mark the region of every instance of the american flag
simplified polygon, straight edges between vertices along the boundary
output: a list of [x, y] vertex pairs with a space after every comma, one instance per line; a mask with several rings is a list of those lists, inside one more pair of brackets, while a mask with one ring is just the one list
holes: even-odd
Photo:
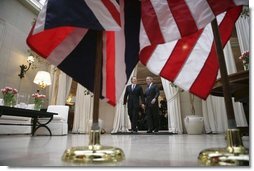
[[212, 88], [216, 79], [219, 67], [215, 47], [213, 43], [213, 35], [210, 23], [216, 16], [219, 23], [219, 29], [221, 36], [223, 47], [230, 37], [236, 20], [241, 12], [241, 7], [238, 5], [248, 4], [248, 0], [222, 0], [218, 1], [210, 0], [163, 0], [159, 1], [153, 0], [142, 0], [142, 18], [140, 36], [140, 44], [141, 48], [140, 53], [140, 60], [153, 73], [173, 82], [177, 86], [198, 96], [203, 99], [206, 99]]

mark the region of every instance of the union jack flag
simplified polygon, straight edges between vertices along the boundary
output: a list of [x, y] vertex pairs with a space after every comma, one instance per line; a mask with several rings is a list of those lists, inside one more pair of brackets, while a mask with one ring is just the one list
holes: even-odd
[[96, 51], [97, 42], [96, 37], [96, 30], [106, 31], [103, 34], [103, 47], [102, 86], [101, 95], [111, 104], [116, 104], [133, 69], [138, 62], [139, 42], [140, 3], [138, 0], [126, 1], [120, 0], [120, 2], [113, 0], [77, 0], [73, 1], [67, 0], [48, 0], [40, 13], [27, 39], [27, 43], [33, 50], [46, 59], [52, 64], [56, 66], [82, 85], [93, 92], [94, 79], [93, 81], [94, 74]]

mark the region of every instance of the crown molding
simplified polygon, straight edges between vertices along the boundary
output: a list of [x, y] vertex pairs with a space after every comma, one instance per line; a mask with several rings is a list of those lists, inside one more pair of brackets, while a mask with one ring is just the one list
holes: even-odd
[[38, 15], [40, 11], [41, 4], [39, 2], [35, 1], [32, 2], [32, 0], [18, 0], [19, 2], [31, 11], [36, 15]]

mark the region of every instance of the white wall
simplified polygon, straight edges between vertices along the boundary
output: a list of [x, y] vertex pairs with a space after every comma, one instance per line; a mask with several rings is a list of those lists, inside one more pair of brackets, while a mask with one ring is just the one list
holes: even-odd
[[18, 75], [20, 72], [20, 68], [19, 66], [23, 64], [27, 65], [28, 63], [26, 61], [28, 55], [29, 55], [27, 51], [29, 48], [26, 43], [26, 39], [29, 33], [32, 26], [32, 23], [35, 17], [37, 16], [28, 9], [22, 5], [19, 1], [15, 0], [0, 0], [0, 89], [6, 86], [10, 86], [19, 90], [19, 92], [30, 94], [34, 93], [38, 87], [33, 82], [35, 75], [38, 70], [48, 70], [48, 65], [44, 63], [34, 63], [38, 67], [35, 69], [30, 69], [25, 76], [21, 81]]

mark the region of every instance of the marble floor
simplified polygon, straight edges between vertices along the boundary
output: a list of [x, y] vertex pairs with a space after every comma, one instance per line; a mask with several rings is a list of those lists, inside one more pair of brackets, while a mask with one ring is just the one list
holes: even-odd
[[[52, 166], [99, 166], [140, 167], [200, 167], [197, 158], [200, 151], [208, 148], [217, 147], [225, 147], [226, 145], [224, 134], [215, 134], [189, 135], [185, 134], [181, 135], [173, 134], [175, 135], [115, 135], [105, 134], [101, 135], [101, 144], [107, 146], [112, 146], [121, 148], [125, 154], [125, 160], [120, 162], [107, 164], [76, 164], [63, 162], [61, 158], [65, 149], [76, 146], [87, 146], [89, 136], [86, 134], [68, 134], [68, 136], [36, 136], [32, 137], [29, 135], [0, 135], [0, 166], [19, 167], [29, 167]], [[249, 147], [249, 140], [248, 137], [243, 142], [246, 147]]]

